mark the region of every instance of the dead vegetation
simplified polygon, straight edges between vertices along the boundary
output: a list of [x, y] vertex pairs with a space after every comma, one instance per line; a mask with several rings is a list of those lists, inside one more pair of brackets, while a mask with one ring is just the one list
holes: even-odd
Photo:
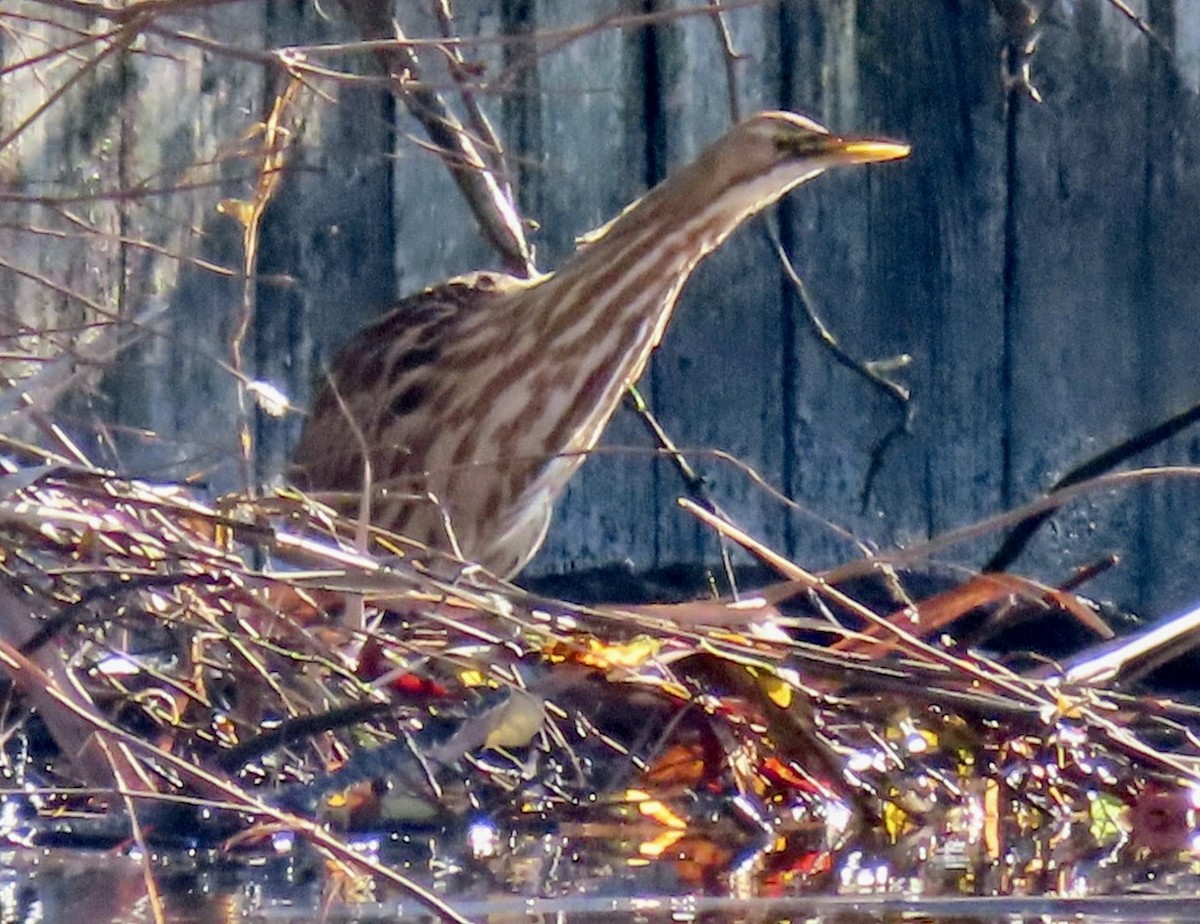
[[[647, 607], [585, 607], [537, 597], [469, 566], [342, 519], [300, 495], [279, 491], [214, 499], [198, 488], [130, 479], [99, 465], [62, 428], [59, 399], [90, 389], [162, 307], [135, 280], [152, 256], [236, 279], [243, 295], [231, 338], [211, 356], [236, 380], [242, 423], [237, 443], [243, 481], [254, 484], [254, 408], [289, 409], [244, 363], [243, 346], [254, 317], [259, 224], [288, 162], [298, 95], [359, 77], [321, 63], [342, 49], [298, 47], [259, 53], [182, 28], [168, 17], [218, 4], [177, 2], [106, 7], [60, 0], [0, 15], [0, 29], [25, 51], [0, 74], [41, 85], [42, 95], [0, 138], [0, 170], [16, 170], [2, 158], [88, 77], [127, 51], [168, 57], [183, 47], [270, 69], [281, 83], [267, 118], [176, 175], [132, 177], [108, 162], [77, 186], [70, 177], [35, 195], [0, 190], [0, 202], [39, 216], [5, 226], [0, 266], [30, 292], [29, 311], [5, 318], [5, 438], [0, 448], [0, 666], [5, 676], [3, 769], [18, 819], [0, 826], [10, 844], [141, 845], [149, 895], [155, 896], [154, 851], [201, 844], [252, 853], [279, 830], [294, 831], [346, 876], [408, 891], [448, 920], [461, 917], [417, 882], [350, 844], [361, 829], [450, 830], [451, 851], [470, 852], [465, 818], [484, 814], [502, 831], [623, 832], [618, 861], [671, 859], [697, 878], [751, 857], [761, 879], [829, 888], [833, 852], [847, 844], [959, 845], [980, 868], [1013, 856], [993, 887], [1008, 892], [1039, 888], [1036, 872], [1100, 856], [1170, 861], [1191, 845], [1200, 745], [1195, 707], [1126, 689], [1134, 676], [1187, 643], [1191, 615], [1114, 649], [1016, 667], [987, 657], [957, 637], [967, 621], [1071, 618], [1099, 636], [1109, 631], [1092, 602], [1010, 575], [962, 576], [927, 593], [910, 590], [945, 545], [859, 561], [828, 575], [811, 574], [742, 533], [702, 502], [690, 512], [778, 573], [778, 582], [736, 598]], [[494, 245], [517, 270], [531, 266], [502, 151], [479, 105], [463, 42], [396, 39], [372, 21], [358, 23], [399, 97], [427, 126]], [[233, 167], [245, 170], [241, 193], [221, 203], [241, 233], [240, 266], [200, 260], [188, 245], [195, 231], [185, 216], [160, 235], [152, 219], [163, 196], [208, 197]], [[87, 290], [90, 255], [58, 276], [31, 258], [40, 239], [72, 237], [125, 266], [114, 283]], [[1007, 522], [1017, 523], [1080, 496], [1141, 479], [1196, 476], [1185, 468], [1094, 478], [1129, 455], [1118, 455]], [[858, 368], [908, 416], [908, 394], [881, 364], [860, 363], [842, 351], [838, 360]], [[416, 54], [448, 60], [447, 84], [422, 79]], [[1019, 75], [1028, 94], [1034, 43], [1021, 31]], [[56, 59], [67, 78], [46, 84], [40, 65]], [[440, 92], [457, 93], [463, 120], [452, 120]], [[344, 3], [351, 18], [369, 16], [372, 4]], [[541, 39], [556, 48], [580, 36], [567, 32]], [[814, 313], [812, 326], [840, 350]], [[112, 443], [100, 421], [96, 445]]]
[[[27, 843], [140, 843], [148, 854], [186, 844], [251, 849], [274, 831], [291, 829], [348, 874], [423, 894], [417, 885], [342, 840], [360, 830], [455, 830], [465, 852], [465, 819], [482, 814], [502, 831], [619, 829], [639, 840], [633, 855], [689, 857], [703, 868], [730, 862], [729, 843], [757, 855], [761, 870], [783, 875], [777, 864], [878, 838], [965, 838], [982, 862], [1045, 840], [1076, 860], [1114, 852], [1171, 857], [1189, 843], [1197, 768], [1196, 711], [1187, 705], [1117, 693], [1121, 664], [1096, 678], [1090, 658], [1018, 671], [945, 640], [960, 616], [1030, 603], [1042, 619], [1056, 611], [1094, 622], [1090, 603], [1005, 576], [981, 577], [922, 600], [903, 600], [903, 573], [881, 559], [864, 567], [902, 600], [877, 613], [851, 595], [849, 578], [811, 576], [750, 543], [785, 580], [740, 601], [593, 609], [534, 597], [472, 568], [377, 533], [364, 551], [355, 550], [355, 526], [294, 495], [227, 500], [214, 509], [181, 489], [128, 480], [9, 445], [0, 501], [2, 662], [9, 685], [4, 766]], [[363, 605], [368, 629], [352, 633], [337, 614]]]

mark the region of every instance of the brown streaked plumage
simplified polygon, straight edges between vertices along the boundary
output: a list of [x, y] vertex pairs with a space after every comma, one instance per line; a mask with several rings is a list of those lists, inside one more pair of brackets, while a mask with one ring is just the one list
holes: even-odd
[[358, 508], [367, 457], [372, 481], [371, 521], [434, 547], [451, 548], [450, 532], [462, 553], [500, 575], [514, 575], [543, 543], [553, 504], [615, 411], [624, 391], [637, 380], [663, 333], [683, 285], [697, 264], [747, 219], [828, 167], [904, 158], [909, 148], [891, 141], [837, 137], [802, 116], [766, 111], [743, 121], [704, 152], [587, 238], [557, 273], [527, 280], [489, 272], [458, 278], [401, 301], [390, 313], [352, 338], [338, 356], [313, 405], [294, 456], [296, 483], [352, 513]]

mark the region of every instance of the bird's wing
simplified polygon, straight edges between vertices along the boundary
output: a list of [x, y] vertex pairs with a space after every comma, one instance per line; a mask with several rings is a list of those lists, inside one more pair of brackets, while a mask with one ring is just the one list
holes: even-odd
[[[290, 478], [301, 488], [318, 491], [358, 493], [364, 484], [364, 457], [371, 458], [373, 483], [379, 484], [402, 473], [420, 474], [405, 458], [422, 458], [421, 447], [411, 442], [422, 439], [422, 400], [439, 377], [438, 360], [447, 346], [455, 341], [461, 326], [486, 311], [506, 292], [523, 282], [494, 272], [457, 278], [401, 300], [391, 311], [353, 336], [314, 385], [315, 397], [294, 454]], [[371, 446], [370, 456], [364, 456], [363, 445]]]

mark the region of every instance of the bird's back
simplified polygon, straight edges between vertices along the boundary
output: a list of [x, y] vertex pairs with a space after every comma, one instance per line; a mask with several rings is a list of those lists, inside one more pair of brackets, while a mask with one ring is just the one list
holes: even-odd
[[[379, 320], [358, 332], [343, 346], [331, 368], [316, 382], [316, 395], [293, 456], [292, 481], [350, 516], [358, 513], [366, 478], [371, 481], [370, 521], [428, 545], [446, 549], [458, 544], [464, 553], [505, 574], [516, 564], [493, 558], [474, 524], [499, 519], [503, 498], [495, 485], [509, 483], [499, 455], [490, 453], [447, 417], [449, 398], [460, 393], [465, 379], [478, 369], [461, 369], [463, 343], [471, 342], [473, 330], [490, 328], [506, 294], [529, 283], [493, 272], [458, 278], [404, 299]], [[496, 509], [484, 512], [477, 508], [491, 502]]]

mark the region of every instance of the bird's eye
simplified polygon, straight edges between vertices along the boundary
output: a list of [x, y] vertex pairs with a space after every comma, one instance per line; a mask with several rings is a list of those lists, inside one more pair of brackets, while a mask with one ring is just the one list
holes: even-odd
[[805, 138], [799, 134], [786, 132], [777, 132], [774, 138], [775, 147], [778, 153], [783, 155], [794, 156], [802, 152], [804, 146]]

